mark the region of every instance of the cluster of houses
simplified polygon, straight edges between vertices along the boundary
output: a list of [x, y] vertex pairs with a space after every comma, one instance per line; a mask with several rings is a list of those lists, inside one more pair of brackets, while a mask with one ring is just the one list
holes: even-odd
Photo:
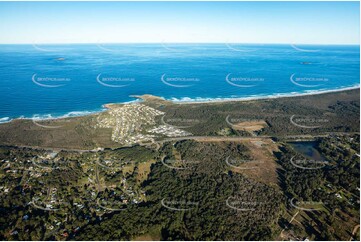
[[165, 125], [156, 126], [156, 117], [165, 114], [165, 113], [145, 105], [137, 103], [132, 104], [128, 104], [121, 106], [113, 107], [108, 111], [100, 115], [96, 119], [97, 123], [94, 127], [107, 128], [112, 128], [112, 140], [126, 145], [155, 140], [153, 139], [160, 136], [173, 137], [188, 136], [192, 134], [173, 126], [165, 124]]
[[105, 112], [97, 117], [97, 123], [94, 127], [107, 128], [112, 128], [112, 140], [116, 142], [126, 144], [135, 143], [139, 141], [152, 139], [154, 137], [142, 134], [144, 127], [156, 124], [155, 120], [156, 116], [162, 115], [164, 113], [155, 109], [139, 103], [135, 103], [133, 104], [126, 104], [121, 106], [113, 107], [109, 111]]

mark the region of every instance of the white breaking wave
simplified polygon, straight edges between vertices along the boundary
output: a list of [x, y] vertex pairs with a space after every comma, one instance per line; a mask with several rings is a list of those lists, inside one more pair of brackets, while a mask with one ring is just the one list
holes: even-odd
[[270, 99], [274, 98], [287, 97], [304, 96], [318, 94], [335, 92], [342, 91], [351, 90], [355, 89], [360, 88], [360, 87], [359, 83], [358, 85], [341, 87], [337, 89], [328, 89], [310, 90], [306, 90], [302, 92], [292, 92], [284, 93], [264, 94], [250, 95], [246, 97], [237, 97], [233, 96], [228, 98], [229, 97], [207, 98], [203, 98], [199, 97], [193, 98], [187, 97], [177, 98], [173, 97], [169, 99], [167, 99], [175, 103], [194, 103], [215, 102], [238, 101], [256, 100], [261, 99]]
[[[75, 117], [84, 116], [88, 115], [102, 112], [106, 110], [106, 109], [103, 108], [103, 109], [95, 111], [72, 111], [65, 114], [64, 115], [54, 116], [51, 114], [45, 114], [39, 115], [41, 114], [35, 114], [31, 117], [19, 116], [21, 117], [15, 118], [18, 119], [28, 119], [36, 121], [47, 120], [61, 119], [66, 118]], [[0, 123], [11, 122], [9, 121], [13, 120], [8, 117], [6, 117], [4, 118], [0, 118]]]
[[62, 118], [73, 117], [84, 116], [100, 112], [105, 111], [105, 109], [98, 111], [73, 111], [66, 114], [58, 118]]
[[12, 120], [8, 117], [2, 117], [4, 118], [0, 118], [0, 123], [4, 123], [9, 122]]

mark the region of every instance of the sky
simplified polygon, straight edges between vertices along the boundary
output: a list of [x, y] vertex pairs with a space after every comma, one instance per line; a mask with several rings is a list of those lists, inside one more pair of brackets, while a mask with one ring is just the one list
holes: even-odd
[[290, 44], [360, 44], [360, 9], [359, 2], [0, 2], [0, 44], [77, 43], [228, 43], [267, 43]]

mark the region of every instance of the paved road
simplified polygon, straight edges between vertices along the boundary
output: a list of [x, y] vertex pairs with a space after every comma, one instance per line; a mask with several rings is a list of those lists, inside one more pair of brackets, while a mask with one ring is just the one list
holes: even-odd
[[178, 137], [166, 138], [162, 140], [156, 142], [161, 142], [161, 143], [169, 141], [192, 140], [203, 141], [220, 141], [218, 142], [225, 141], [231, 141], [252, 140], [257, 140], [264, 139], [277, 138], [290, 139], [301, 138], [299, 139], [306, 138], [311, 138], [326, 137], [330, 134], [322, 134], [318, 135], [298, 135], [278, 136], [270, 136], [266, 135], [256, 136], [234, 136], [230, 137], [218, 136], [192, 136]]

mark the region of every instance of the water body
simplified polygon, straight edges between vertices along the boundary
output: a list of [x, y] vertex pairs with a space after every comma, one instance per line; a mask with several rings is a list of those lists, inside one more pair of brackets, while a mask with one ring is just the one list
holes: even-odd
[[81, 115], [102, 110], [102, 104], [135, 101], [130, 95], [152, 94], [170, 100], [183, 102], [257, 98], [312, 93], [358, 87], [360, 82], [359, 46], [319, 46], [204, 44], [171, 45], [167, 44], [105, 44], [63, 45], [35, 45], [0, 45], [0, 122], [7, 122], [18, 117], [35, 118], [46, 118]]
[[289, 143], [297, 152], [301, 154], [307, 158], [311, 160], [318, 161], [326, 161], [325, 157], [316, 149], [317, 145], [317, 142], [315, 141], [304, 141], [300, 142], [289, 142]]

